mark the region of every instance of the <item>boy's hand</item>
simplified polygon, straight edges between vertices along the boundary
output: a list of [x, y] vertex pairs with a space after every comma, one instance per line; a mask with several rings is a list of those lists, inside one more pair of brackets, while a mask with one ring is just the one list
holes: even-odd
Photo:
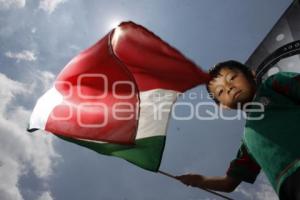
[[175, 178], [183, 183], [188, 186], [199, 187], [197, 188], [207, 189], [225, 192], [230, 192], [234, 191], [237, 186], [241, 183], [241, 180], [236, 179], [226, 175], [224, 176], [205, 176], [198, 174], [185, 174], [187, 175], [176, 176]]
[[182, 182], [183, 183], [188, 186], [198, 187], [202, 187], [202, 184], [205, 178], [204, 176], [197, 174], [185, 174], [187, 175], [176, 176], [175, 178]]

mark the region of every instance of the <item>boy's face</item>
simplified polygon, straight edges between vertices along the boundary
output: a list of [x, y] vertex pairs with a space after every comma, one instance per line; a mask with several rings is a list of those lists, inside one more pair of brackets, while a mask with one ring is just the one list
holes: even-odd
[[212, 80], [209, 85], [209, 88], [212, 94], [219, 101], [221, 106], [227, 108], [236, 109], [239, 103], [242, 105], [247, 102], [251, 101], [254, 95], [255, 91], [255, 85], [250, 82], [240, 70], [233, 69], [227, 68], [222, 68], [220, 71], [220, 75]]

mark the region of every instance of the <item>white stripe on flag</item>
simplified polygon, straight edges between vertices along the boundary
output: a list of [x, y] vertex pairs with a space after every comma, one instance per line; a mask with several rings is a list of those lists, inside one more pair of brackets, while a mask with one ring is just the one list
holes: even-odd
[[161, 89], [155, 89], [153, 90], [149, 90], [144, 92], [140, 92], [140, 113], [139, 117], [138, 128], [136, 136], [136, 140], [137, 139], [145, 138], [155, 136], [162, 136], [166, 135], [169, 118], [172, 107], [172, 105], [176, 100], [178, 94], [182, 94], [177, 91]]
[[[177, 95], [182, 93], [177, 91], [161, 89], [155, 89], [153, 90], [149, 90], [144, 92], [140, 92], [140, 111], [136, 139], [139, 139], [156, 136], [164, 136], [166, 135], [169, 118], [173, 103], [176, 101]], [[52, 111], [55, 107], [63, 102], [63, 96], [53, 87], [44, 94], [37, 102], [30, 119], [30, 128], [35, 128], [44, 130], [49, 116]], [[99, 143], [103, 143], [100, 140]]]
[[[156, 89], [152, 90], [149, 90], [145, 92], [140, 92], [140, 115], [138, 125], [138, 131], [137, 129], [136, 139], [140, 139], [145, 138], [156, 136], [165, 136], [167, 132], [167, 127], [172, 107], [172, 104], [176, 101], [177, 95], [182, 93], [176, 91], [160, 89]], [[76, 138], [76, 139], [89, 142], [102, 144], [107, 142], [91, 140]]]
[[33, 111], [30, 120], [29, 129], [34, 128], [45, 130], [45, 127], [49, 116], [52, 111], [57, 105], [61, 104], [63, 100], [63, 96], [57, 91], [55, 87], [52, 87], [51, 89], [47, 91], [44, 95], [39, 98]]

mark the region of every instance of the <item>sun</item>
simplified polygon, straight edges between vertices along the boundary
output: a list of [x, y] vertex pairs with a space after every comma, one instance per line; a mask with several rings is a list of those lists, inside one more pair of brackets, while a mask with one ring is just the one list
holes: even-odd
[[116, 28], [122, 21], [118, 19], [113, 19], [108, 23], [108, 27], [110, 30]]

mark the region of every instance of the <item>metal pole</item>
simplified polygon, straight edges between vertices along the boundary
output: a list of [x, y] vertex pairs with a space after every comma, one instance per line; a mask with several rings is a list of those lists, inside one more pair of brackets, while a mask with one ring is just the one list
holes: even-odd
[[[202, 188], [199, 189], [205, 190], [205, 191], [215, 195], [223, 198], [229, 200], [235, 200], [233, 199], [228, 197], [213, 191], [208, 189]], [[158, 173], [162, 174], [171, 178], [173, 178], [177, 180], [176, 177], [170, 174], [159, 170]]]

